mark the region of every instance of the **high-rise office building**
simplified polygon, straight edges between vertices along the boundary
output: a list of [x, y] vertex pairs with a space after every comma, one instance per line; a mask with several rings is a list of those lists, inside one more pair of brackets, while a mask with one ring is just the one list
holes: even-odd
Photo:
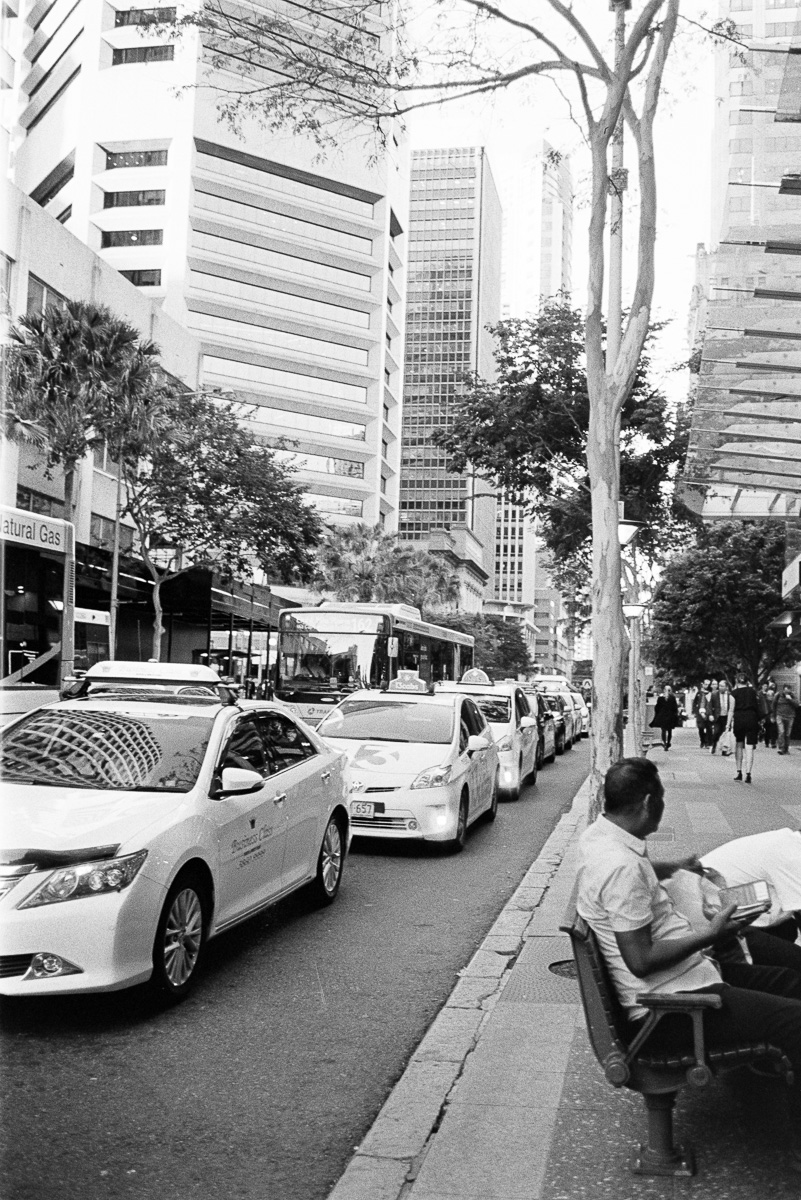
[[727, 0], [722, 13], [736, 20], [741, 45], [729, 43], [716, 51], [716, 103], [713, 144], [712, 249], [699, 246], [690, 331], [698, 367], [693, 393], [693, 422], [683, 488], [685, 501], [706, 517], [778, 517], [797, 512], [801, 482], [796, 468], [797, 450], [788, 440], [776, 441], [777, 422], [790, 424], [799, 418], [801, 355], [798, 350], [801, 292], [801, 208], [797, 175], [801, 144], [799, 89], [801, 25], [781, 0]]
[[[320, 165], [314, 143], [268, 131], [249, 119], [237, 134], [220, 118], [216, 101], [220, 88], [237, 84], [236, 59], [211, 69], [202, 37], [195, 31], [177, 40], [155, 27], [141, 27], [155, 12], [174, 17], [173, 5], [134, 7], [104, 0], [37, 0], [20, 19], [25, 26], [17, 72], [19, 104], [12, 136], [13, 182], [201, 340], [203, 384], [233, 391], [252, 406], [254, 429], [270, 445], [287, 440], [280, 456], [295, 456], [308, 498], [327, 520], [395, 524], [398, 492], [407, 166], [402, 134], [390, 129], [387, 150], [371, 163], [363, 141], [356, 137]], [[278, 11], [278, 0], [253, 0], [254, 11]], [[285, 19], [293, 6], [279, 5]]]
[[409, 221], [405, 372], [399, 530], [402, 538], [421, 542], [429, 549], [446, 557], [458, 572], [461, 585], [460, 608], [469, 611], [480, 611], [493, 571], [495, 528], [495, 496], [483, 481], [447, 472], [445, 452], [432, 444], [432, 433], [449, 425], [454, 401], [464, 387], [464, 376], [473, 371], [488, 379], [494, 377], [493, 339], [485, 327], [500, 317], [501, 206], [486, 153], [482, 147], [421, 150], [412, 155]]

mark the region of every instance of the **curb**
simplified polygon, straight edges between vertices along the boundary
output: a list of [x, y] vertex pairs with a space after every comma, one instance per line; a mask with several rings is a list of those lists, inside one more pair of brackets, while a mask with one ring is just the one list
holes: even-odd
[[441, 1124], [452, 1093], [480, 1039], [529, 934], [546, 931], [535, 927], [535, 916], [549, 895], [558, 902], [558, 913], [548, 913], [548, 933], [556, 933], [572, 885], [555, 887], [556, 878], [570, 845], [587, 817], [590, 790], [588, 777], [576, 793], [569, 811], [562, 815], [535, 860], [466, 967], [460, 973], [459, 981], [423, 1038], [338, 1182], [329, 1194], [328, 1200], [404, 1200], [409, 1196], [423, 1162]]

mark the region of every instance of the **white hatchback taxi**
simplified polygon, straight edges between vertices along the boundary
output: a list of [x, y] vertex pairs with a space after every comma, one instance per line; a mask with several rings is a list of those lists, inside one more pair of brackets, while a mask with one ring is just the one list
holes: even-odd
[[536, 717], [532, 715], [526, 695], [518, 684], [506, 682], [492, 683], [484, 672], [473, 669], [466, 674], [469, 679], [481, 674], [486, 682], [474, 683], [442, 683], [437, 685], [437, 691], [458, 691], [472, 696], [489, 723], [498, 750], [500, 767], [500, 794], [502, 799], [515, 801], [519, 798], [525, 782], [536, 783], [538, 767], [538, 731]]
[[3, 848], [0, 866], [0, 994], [18, 996], [115, 990], [147, 981], [161, 997], [178, 999], [190, 990], [207, 940], [309, 882], [321, 903], [332, 903], [338, 892], [350, 834], [344, 758], [281, 706], [265, 702], [237, 702], [224, 691], [215, 672], [203, 667], [115, 662], [89, 669], [78, 697], [28, 712], [4, 729], [1, 759]]
[[322, 721], [317, 733], [333, 748], [343, 749], [349, 759], [351, 779], [351, 820], [353, 835], [425, 840], [442, 843], [456, 853], [464, 847], [468, 826], [482, 815], [493, 821], [498, 807], [499, 761], [491, 730], [472, 697], [453, 693], [430, 693], [426, 684], [403, 671], [386, 691], [359, 690], [343, 701]]

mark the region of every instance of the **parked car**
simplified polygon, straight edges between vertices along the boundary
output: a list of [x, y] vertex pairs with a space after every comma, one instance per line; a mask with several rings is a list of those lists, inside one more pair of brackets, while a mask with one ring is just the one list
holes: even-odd
[[537, 754], [538, 760], [537, 765], [539, 769], [545, 762], [553, 762], [556, 755], [556, 735], [555, 724], [556, 716], [544, 695], [540, 695], [534, 688], [528, 685], [523, 685], [530, 710], [537, 722], [538, 731]]
[[498, 751], [500, 766], [500, 798], [517, 801], [526, 780], [535, 784], [538, 770], [538, 733], [536, 717], [532, 716], [528, 700], [520, 685], [513, 682], [474, 684], [445, 682], [437, 685], [437, 692], [456, 690], [471, 695], [489, 723]]
[[472, 697], [454, 692], [431, 693], [421, 680], [421, 690], [402, 690], [409, 685], [395, 679], [386, 691], [359, 690], [339, 703], [320, 724], [317, 731], [330, 747], [345, 752], [350, 766], [350, 813], [354, 835], [424, 840], [442, 843], [456, 853], [464, 847], [469, 826], [482, 815], [494, 821], [498, 805], [499, 769], [498, 754], [489, 725]]
[[580, 722], [577, 726], [577, 735], [581, 737], [588, 737], [590, 728], [590, 710], [583, 697], [579, 692], [571, 691], [570, 694]]
[[570, 697], [560, 693], [539, 692], [545, 698], [554, 714], [555, 722], [555, 754], [560, 755], [572, 747], [575, 727], [575, 713]]
[[178, 1000], [194, 983], [207, 941], [309, 882], [321, 904], [330, 904], [338, 895], [350, 833], [344, 758], [283, 707], [269, 702], [221, 700], [220, 679], [210, 668], [116, 662], [89, 669], [81, 696], [24, 714], [5, 728], [0, 766], [4, 786], [2, 804], [5, 846], [20, 848], [5, 852], [0, 870], [0, 932], [4, 954], [0, 993], [14, 996], [114, 990], [146, 982], [161, 996]]

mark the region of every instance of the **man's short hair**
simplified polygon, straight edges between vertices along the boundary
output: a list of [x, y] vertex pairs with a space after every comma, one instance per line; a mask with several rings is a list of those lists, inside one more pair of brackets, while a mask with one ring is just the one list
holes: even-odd
[[604, 782], [604, 808], [606, 812], [617, 812], [640, 804], [648, 794], [661, 797], [664, 791], [656, 765], [648, 759], [639, 757], [623, 758], [608, 769]]

